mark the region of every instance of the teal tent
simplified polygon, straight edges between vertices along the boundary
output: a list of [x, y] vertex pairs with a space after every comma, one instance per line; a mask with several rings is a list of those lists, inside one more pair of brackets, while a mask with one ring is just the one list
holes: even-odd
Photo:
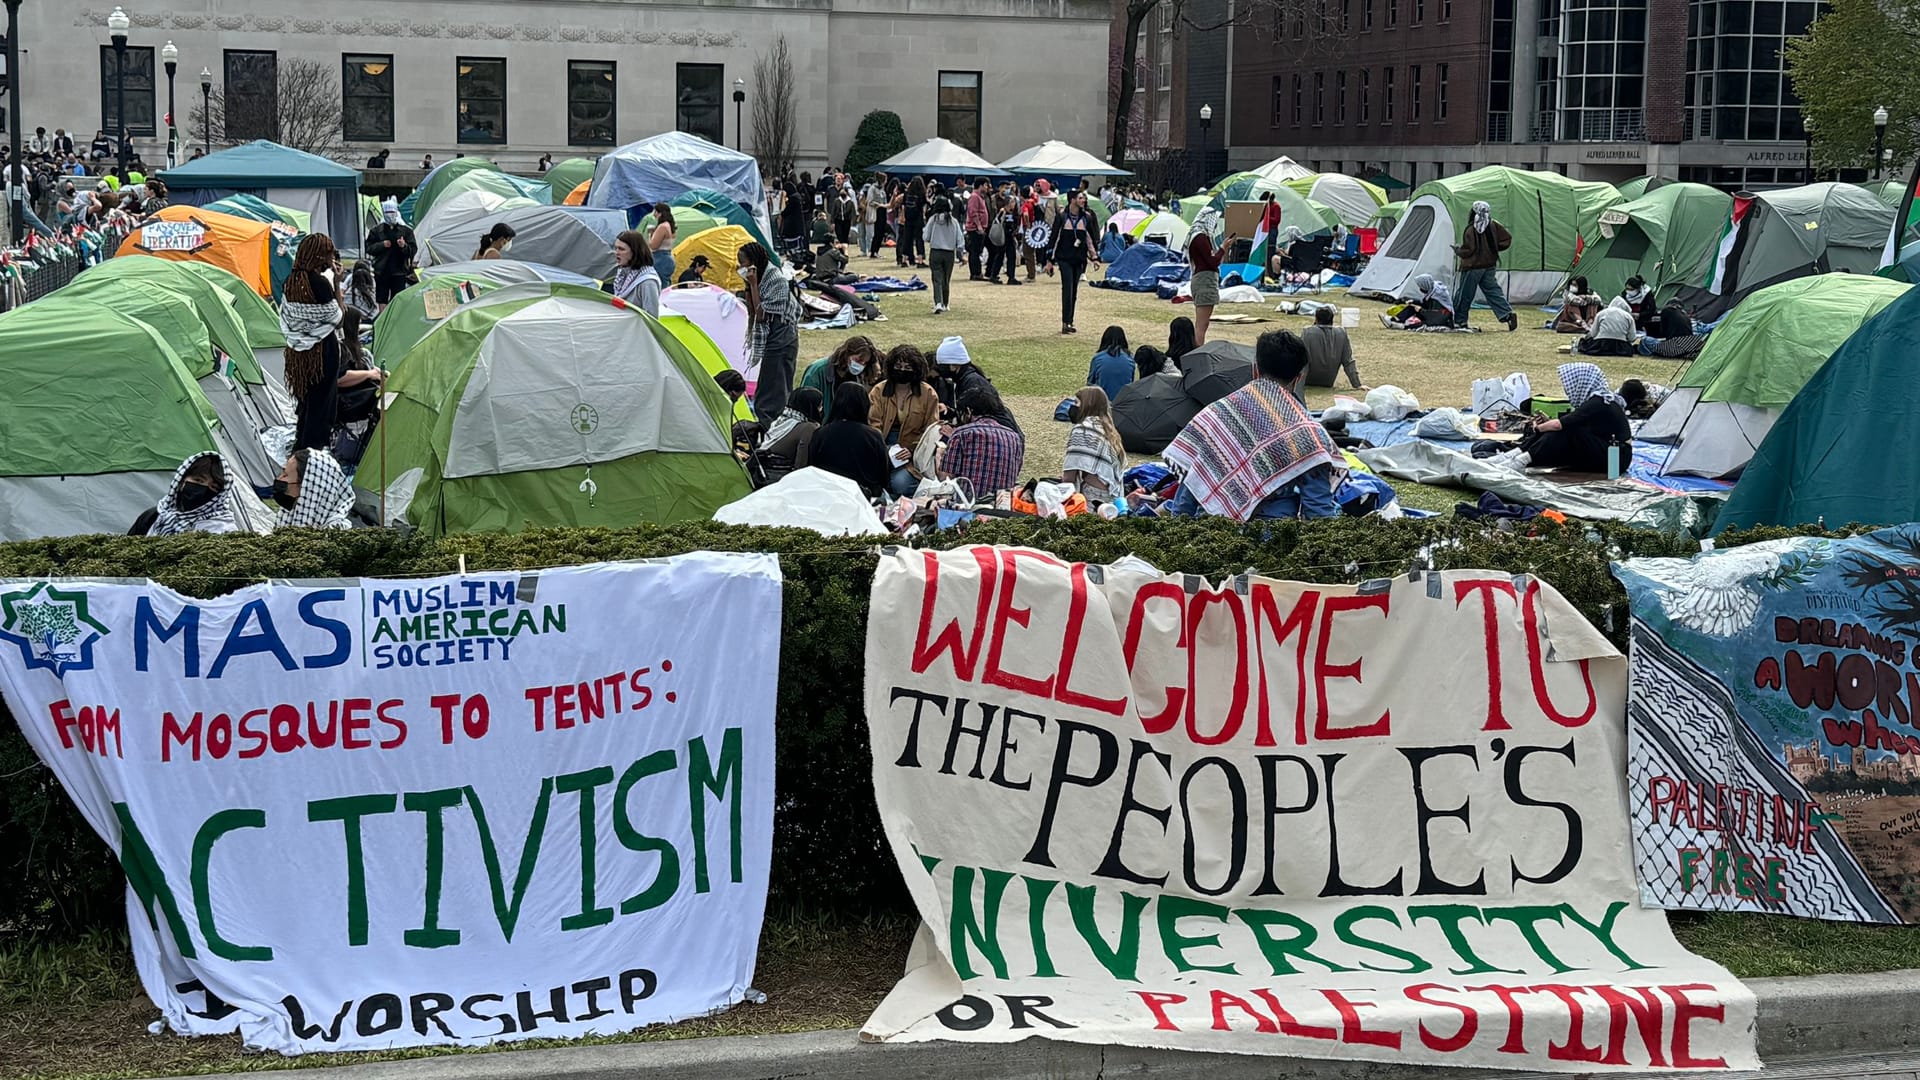
[[215, 153], [161, 173], [175, 204], [201, 206], [237, 194], [251, 195], [278, 206], [311, 214], [312, 231], [328, 234], [343, 253], [357, 254], [361, 243], [359, 207], [360, 171], [325, 158], [262, 139]]
[[1831, 528], [1853, 523], [1893, 524], [1920, 521], [1920, 471], [1913, 470], [1910, 448], [1920, 444], [1920, 399], [1912, 391], [1920, 377], [1920, 289], [1910, 289], [1857, 330], [1795, 396], [1760, 445], [1718, 518], [1718, 529], [1824, 523]]

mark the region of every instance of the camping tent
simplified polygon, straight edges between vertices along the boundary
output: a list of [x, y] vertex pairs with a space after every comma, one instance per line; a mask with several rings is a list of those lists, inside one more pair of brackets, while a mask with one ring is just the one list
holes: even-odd
[[751, 380], [757, 378], [757, 371], [751, 373], [748, 349], [749, 316], [746, 306], [731, 292], [714, 284], [689, 283], [664, 289], [661, 298], [662, 315], [671, 311], [690, 320], [709, 338], [729, 367], [739, 371]]
[[1852, 184], [1830, 182], [1757, 193], [1743, 205], [1744, 195], [1736, 198], [1734, 228], [1699, 289], [1688, 289], [1680, 296], [1701, 318], [1717, 318], [1757, 289], [1802, 276], [1839, 270], [1868, 275], [1879, 267], [1896, 212], [1868, 190]]
[[[373, 325], [372, 357], [375, 364], [390, 371], [402, 361], [410, 349], [441, 320], [428, 317], [429, 291], [450, 291], [466, 284], [474, 294], [486, 294], [511, 285], [545, 283], [562, 284], [597, 293], [595, 280], [545, 265], [513, 259], [500, 259], [451, 263], [421, 267], [417, 273], [421, 281], [396, 295]], [[458, 306], [458, 295], [445, 299]]]
[[1008, 173], [973, 152], [944, 138], [934, 137], [915, 145], [872, 166], [872, 171], [892, 175], [906, 176], [965, 177], [1001, 177]]
[[1209, 207], [1225, 217], [1229, 203], [1240, 202], [1256, 203], [1268, 195], [1280, 207], [1282, 226], [1298, 226], [1308, 236], [1331, 232], [1342, 220], [1338, 212], [1302, 195], [1284, 183], [1270, 182], [1247, 173], [1232, 175], [1214, 187]]
[[550, 187], [552, 204], [563, 204], [567, 196], [581, 183], [590, 183], [596, 163], [591, 159], [575, 157], [561, 160], [550, 167], [540, 178]]
[[275, 229], [264, 223], [190, 206], [175, 205], [165, 207], [126, 237], [116, 254], [146, 254], [172, 261], [205, 262], [233, 273], [264, 298], [274, 295], [278, 284], [271, 274], [276, 242]]
[[677, 265], [689, 265], [697, 255], [706, 255], [711, 265], [704, 280], [731, 292], [743, 289], [744, 283], [737, 272], [739, 249], [755, 239], [748, 231], [738, 226], [726, 225], [680, 238], [673, 249]]
[[1128, 233], [1138, 241], [1152, 241], [1162, 244], [1171, 251], [1184, 252], [1190, 227], [1178, 214], [1161, 212], [1145, 218], [1133, 226]]
[[[776, 246], [772, 243], [764, 219], [725, 194], [709, 189], [689, 189], [668, 201], [671, 206], [677, 208], [685, 207], [698, 210], [716, 220], [716, 224], [732, 224], [745, 229], [768, 253], [770, 260], [777, 265], [783, 263]], [[696, 230], [682, 227], [675, 231], [678, 237], [691, 236]], [[686, 261], [675, 258], [678, 264], [684, 266]]]
[[572, 206], [584, 206], [591, 186], [591, 180], [586, 180], [577, 185], [562, 199], [562, 204]]
[[[477, 216], [491, 215], [505, 210], [538, 205], [533, 200], [506, 196], [487, 190], [468, 190], [436, 200], [433, 206], [413, 228], [424, 249], [429, 244], [432, 236]], [[477, 250], [477, 240], [468, 251]]]
[[551, 205], [554, 200], [550, 189], [545, 183], [498, 171], [486, 170], [473, 170], [451, 180], [442, 187], [432, 205], [421, 217], [422, 223], [431, 218], [433, 211], [464, 193], [473, 192], [488, 192], [506, 199], [524, 199], [538, 205]]
[[1127, 170], [1114, 168], [1099, 157], [1058, 140], [1049, 140], [1039, 145], [1027, 148], [999, 163], [998, 169], [1023, 177], [1043, 177], [1064, 184], [1070, 184], [1082, 177], [1119, 176], [1131, 175]]
[[1624, 200], [1637, 200], [1650, 193], [1675, 182], [1669, 178], [1654, 176], [1641, 176], [1630, 179], [1615, 185]]
[[442, 217], [461, 197], [441, 201], [429, 216], [436, 221], [430, 230], [425, 223], [419, 231], [421, 248], [431, 264], [469, 260], [488, 231], [498, 223], [516, 230], [509, 257], [557, 267], [595, 279], [610, 277], [614, 269], [611, 247], [614, 238], [626, 225], [624, 211], [606, 209], [539, 205], [502, 206], [491, 210]]
[[1654, 287], [1663, 302], [1683, 286], [1699, 284], [1707, 273], [1732, 209], [1733, 199], [1721, 191], [1696, 183], [1670, 183], [1657, 187], [1642, 196], [1606, 209], [1600, 219], [1600, 237], [1592, 242], [1574, 268], [1589, 279], [1589, 284], [1599, 296], [1610, 298], [1620, 293], [1628, 277], [1637, 275]]
[[1453, 250], [1469, 220], [1471, 203], [1483, 200], [1490, 204], [1494, 218], [1512, 234], [1512, 246], [1501, 255], [1500, 277], [1509, 299], [1517, 305], [1547, 302], [1557, 291], [1585, 245], [1598, 239], [1600, 213], [1621, 200], [1618, 192], [1611, 184], [1571, 180], [1558, 174], [1492, 166], [1430, 182], [1417, 189], [1388, 243], [1370, 262], [1350, 289], [1356, 295], [1396, 298], [1411, 296], [1413, 277], [1424, 272], [1451, 283], [1457, 280]]
[[473, 171], [499, 171], [498, 166], [486, 158], [469, 156], [442, 163], [429, 171], [418, 186], [399, 205], [404, 219], [411, 224], [417, 224], [430, 210], [444, 188], [454, 180]]
[[1902, 523], [1920, 520], [1920, 478], [1906, 452], [1890, 452], [1920, 444], [1920, 399], [1912, 391], [1920, 372], [1920, 289], [1910, 289], [1856, 331], [1808, 381], [1774, 423], [1718, 517], [1717, 529], [1826, 523], [1834, 529], [1849, 523]]
[[212, 154], [161, 173], [175, 204], [201, 205], [235, 194], [255, 195], [269, 203], [310, 214], [310, 230], [328, 234], [340, 251], [351, 254], [359, 251], [364, 234], [360, 231], [359, 200], [360, 171], [325, 158], [261, 139]]
[[679, 339], [650, 316], [602, 297], [581, 297], [562, 287], [519, 286], [469, 302], [421, 340], [389, 382], [382, 457], [370, 454], [354, 478], [367, 503], [386, 495], [386, 516], [436, 534], [549, 526], [612, 526], [703, 519], [750, 489], [744, 471], [731, 453], [731, 403]]
[[[710, 378], [734, 366], [718, 345], [691, 317], [668, 309], [664, 305], [658, 322], [684, 346]], [[744, 398], [733, 403], [732, 419], [736, 422], [751, 422], [756, 419], [749, 400]]]
[[1163, 277], [1184, 281], [1190, 271], [1189, 267], [1165, 247], [1152, 241], [1142, 241], [1127, 248], [1121, 255], [1106, 266], [1104, 276], [1093, 284], [1100, 287], [1121, 289], [1138, 292], [1154, 292]]
[[[713, 228], [733, 223], [693, 207], [671, 207], [675, 236], [691, 235]], [[655, 215], [649, 213], [634, 228], [644, 237], [649, 236], [654, 226], [658, 223]]]
[[657, 202], [673, 202], [677, 196], [696, 190], [713, 190], [731, 199], [759, 221], [764, 235], [771, 232], [764, 217], [765, 195], [756, 158], [717, 145], [695, 135], [674, 131], [640, 140], [610, 152], [597, 163], [586, 205], [626, 210], [635, 222]]
[[124, 533], [136, 517], [159, 502], [176, 468], [191, 455], [215, 450], [238, 462], [240, 455], [190, 370], [190, 363], [153, 326], [91, 299], [82, 319], [69, 307], [43, 301], [25, 305], [0, 316], [0, 381], [11, 389], [0, 400], [0, 534], [0, 541], [92, 533]]
[[1306, 178], [1314, 175], [1313, 171], [1283, 155], [1272, 160], [1250, 171], [1252, 174], [1276, 183]]
[[1346, 226], [1353, 228], [1364, 226], [1372, 220], [1380, 206], [1387, 202], [1386, 193], [1378, 187], [1365, 181], [1335, 173], [1319, 173], [1285, 182], [1286, 186], [1316, 202], [1334, 210]]
[[1898, 209], [1907, 188], [1906, 181], [1897, 179], [1874, 180], [1860, 185], [1889, 207]]
[[1757, 291], [1742, 301], [1708, 337], [1707, 343], [1673, 392], [1637, 434], [1642, 440], [1675, 444], [1663, 471], [1720, 478], [1740, 471], [1791, 401], [1860, 326], [1909, 291], [1909, 286], [1872, 276], [1833, 274], [1800, 278]]
[[311, 232], [311, 213], [274, 205], [252, 195], [236, 194], [204, 204], [204, 209], [247, 218], [269, 224], [281, 224], [299, 233]]

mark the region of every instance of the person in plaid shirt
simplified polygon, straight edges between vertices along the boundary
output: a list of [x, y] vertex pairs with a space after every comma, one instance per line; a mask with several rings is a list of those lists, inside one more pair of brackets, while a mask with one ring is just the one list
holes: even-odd
[[940, 470], [943, 479], [964, 479], [976, 500], [984, 499], [1000, 491], [1014, 488], [1018, 483], [1025, 450], [1023, 435], [991, 418], [1004, 410], [996, 391], [978, 386], [962, 394], [957, 404], [961, 423], [950, 431]]

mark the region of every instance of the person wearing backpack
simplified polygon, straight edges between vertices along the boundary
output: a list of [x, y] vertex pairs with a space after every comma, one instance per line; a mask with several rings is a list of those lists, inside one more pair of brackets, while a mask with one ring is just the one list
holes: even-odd
[[1019, 242], [1019, 212], [1017, 202], [1009, 194], [996, 195], [992, 219], [988, 228], [987, 243], [989, 252], [987, 279], [989, 283], [997, 284], [999, 271], [1004, 265], [1008, 285], [1021, 285], [1017, 272], [1017, 246]]

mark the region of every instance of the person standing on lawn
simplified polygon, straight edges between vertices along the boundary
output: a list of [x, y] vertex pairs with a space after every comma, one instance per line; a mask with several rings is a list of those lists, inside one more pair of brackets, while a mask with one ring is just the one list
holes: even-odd
[[951, 297], [950, 285], [962, 240], [962, 229], [959, 221], [954, 218], [951, 200], [946, 194], [933, 197], [931, 215], [925, 229], [928, 264], [932, 276], [933, 314], [942, 314], [949, 310]]
[[1511, 246], [1511, 236], [1508, 230], [1492, 218], [1490, 205], [1485, 201], [1476, 201], [1471, 206], [1470, 219], [1461, 241], [1454, 249], [1460, 270], [1457, 303], [1453, 310], [1457, 326], [1466, 329], [1476, 293], [1483, 292], [1497, 319], [1506, 324], [1509, 331], [1517, 330], [1517, 318], [1497, 277], [1500, 253]]
[[964, 222], [965, 241], [969, 268], [969, 281], [979, 281], [983, 279], [982, 258], [986, 247], [991, 215], [988, 199], [989, 184], [985, 179], [976, 180], [972, 193], [967, 200]]
[[417, 256], [417, 241], [412, 229], [402, 223], [398, 205], [394, 199], [388, 198], [382, 204], [382, 221], [371, 230], [366, 239], [366, 251], [370, 255], [374, 272], [377, 304], [381, 310], [400, 292], [407, 288], [414, 273], [414, 262]]
[[1099, 224], [1087, 206], [1087, 192], [1083, 189], [1072, 195], [1065, 210], [1056, 216], [1047, 261], [1050, 275], [1057, 266], [1061, 279], [1062, 334], [1077, 334], [1074, 322], [1078, 288], [1090, 261], [1096, 264], [1100, 261], [1097, 246]]

